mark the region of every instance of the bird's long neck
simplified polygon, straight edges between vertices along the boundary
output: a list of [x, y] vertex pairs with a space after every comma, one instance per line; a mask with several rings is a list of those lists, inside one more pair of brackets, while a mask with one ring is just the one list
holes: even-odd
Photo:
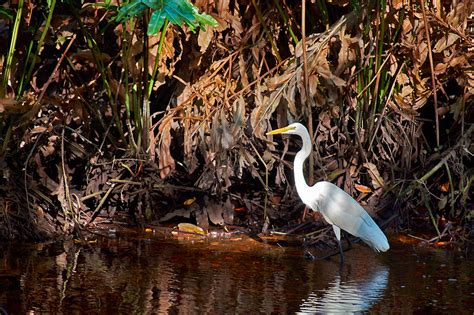
[[310, 137], [306, 131], [306, 135], [300, 135], [303, 141], [303, 146], [301, 150], [295, 155], [294, 165], [295, 183], [298, 194], [304, 203], [308, 206], [311, 199], [309, 195], [310, 191], [303, 172], [304, 168], [304, 162], [310, 154], [312, 149]]

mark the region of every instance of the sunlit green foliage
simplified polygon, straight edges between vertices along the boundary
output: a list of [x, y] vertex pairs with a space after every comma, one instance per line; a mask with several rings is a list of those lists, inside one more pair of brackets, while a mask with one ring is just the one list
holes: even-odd
[[153, 11], [148, 26], [148, 35], [152, 35], [158, 33], [162, 28], [166, 20], [169, 20], [172, 24], [179, 25], [185, 24], [194, 32], [197, 27], [202, 27], [205, 25], [217, 26], [217, 22], [214, 18], [207, 14], [198, 12], [198, 9], [186, 0], [136, 0], [120, 8], [117, 20], [121, 22], [137, 16], [141, 14], [148, 8]]

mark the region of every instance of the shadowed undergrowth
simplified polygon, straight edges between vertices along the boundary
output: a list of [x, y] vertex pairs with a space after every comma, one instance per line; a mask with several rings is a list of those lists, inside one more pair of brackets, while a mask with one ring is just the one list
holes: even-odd
[[291, 4], [278, 1], [195, 1], [195, 10], [186, 5], [174, 17], [168, 7], [144, 6], [149, 2], [133, 1], [122, 7], [116, 2], [47, 2], [36, 5], [26, 0], [0, 7], [0, 41], [8, 44], [0, 46], [0, 133], [1, 145], [0, 210], [1, 238], [42, 238], [76, 231], [95, 225], [97, 217], [118, 220], [125, 217], [139, 223], [159, 222], [163, 217], [194, 222], [205, 229], [213, 225], [241, 225], [258, 231], [279, 228], [289, 230], [288, 222], [300, 223], [302, 210], [292, 186], [291, 157], [299, 147], [298, 141], [273, 142], [264, 133], [292, 121], [305, 122], [314, 138], [314, 151], [307, 169], [309, 181], [329, 180], [342, 187], [382, 222], [400, 213], [392, 227], [425, 228], [423, 237], [435, 241], [463, 241], [472, 236], [472, 159], [474, 75], [472, 69], [473, 4], [467, 0], [438, 6], [434, 3], [387, 1], [321, 1]]

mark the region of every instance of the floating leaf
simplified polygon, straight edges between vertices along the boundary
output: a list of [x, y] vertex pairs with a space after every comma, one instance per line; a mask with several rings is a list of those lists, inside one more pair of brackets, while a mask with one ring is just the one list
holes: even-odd
[[193, 224], [189, 223], [181, 223], [179, 224], [178, 225], [178, 230], [181, 232], [193, 233], [201, 235], [205, 235], [206, 233], [203, 229]]

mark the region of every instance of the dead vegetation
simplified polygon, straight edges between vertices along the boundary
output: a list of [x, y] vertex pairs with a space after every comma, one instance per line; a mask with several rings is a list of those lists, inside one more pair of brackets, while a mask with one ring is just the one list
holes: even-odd
[[[359, 7], [348, 1], [320, 1], [306, 4], [306, 25], [303, 35], [301, 2], [269, 1], [195, 1], [196, 7], [212, 16], [220, 25], [201, 29], [194, 35], [184, 26], [170, 24], [159, 34], [146, 37], [146, 18], [119, 23], [113, 20], [117, 10], [94, 2], [79, 6], [65, 3], [57, 4], [48, 31], [43, 31], [47, 8], [26, 0], [20, 22], [36, 32], [19, 32], [18, 44], [10, 40], [15, 19], [3, 19], [0, 25], [0, 40], [16, 47], [9, 66], [9, 45], [0, 48], [0, 71], [4, 84], [0, 90], [1, 144], [0, 213], [0, 238], [39, 238], [76, 231], [95, 222], [96, 217], [117, 220], [124, 215], [139, 223], [156, 222], [166, 216], [183, 214], [207, 230], [209, 223], [243, 225], [258, 230], [272, 228], [289, 229], [288, 221], [299, 222], [302, 210], [292, 189], [291, 156], [299, 144], [270, 142], [264, 132], [293, 120], [305, 122], [314, 138], [314, 153], [308, 169], [312, 181], [324, 179], [337, 183], [383, 221], [398, 212], [402, 229], [424, 226], [426, 237], [434, 241], [462, 241], [472, 237], [473, 208], [472, 125], [474, 84], [473, 57], [474, 49], [472, 16], [474, 5], [470, 0], [451, 2], [390, 1], [384, 5], [376, 1], [361, 2]], [[34, 61], [28, 56], [37, 36], [44, 34]], [[11, 3], [3, 8], [14, 16], [20, 9]], [[21, 69], [32, 65], [31, 78]]]

